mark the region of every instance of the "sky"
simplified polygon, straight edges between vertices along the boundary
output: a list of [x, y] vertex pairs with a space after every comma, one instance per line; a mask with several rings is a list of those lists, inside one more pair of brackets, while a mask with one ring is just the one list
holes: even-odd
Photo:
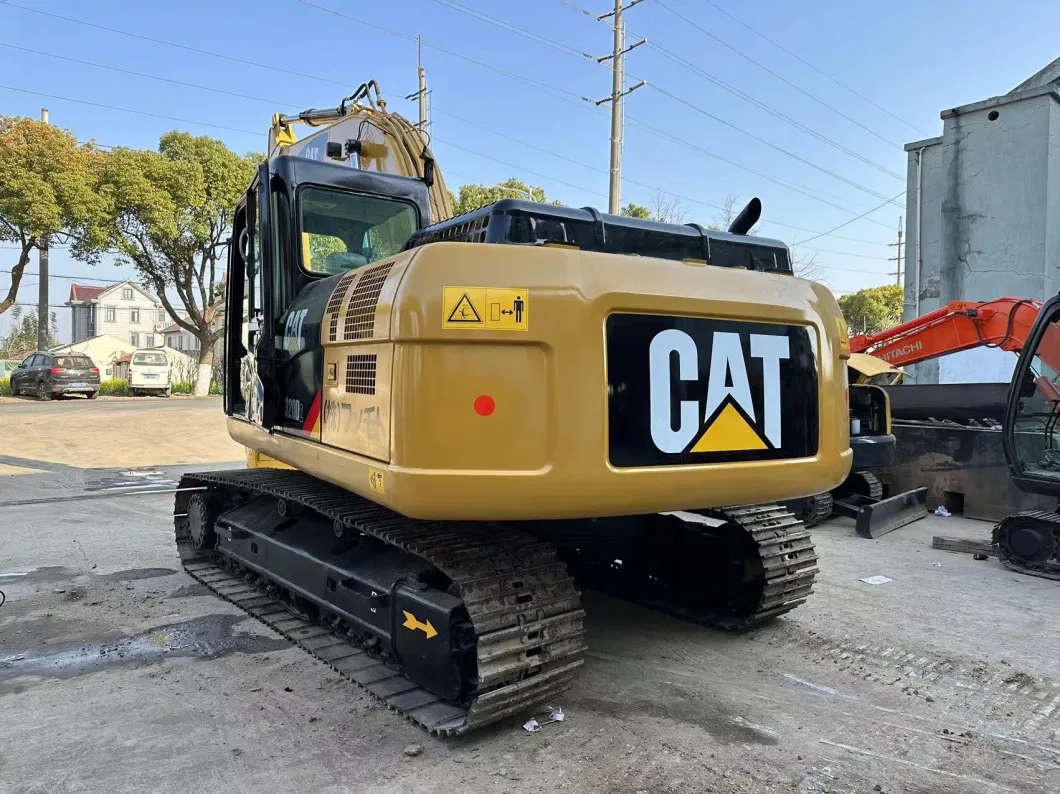
[[[420, 34], [432, 103], [432, 147], [450, 188], [517, 177], [568, 205], [607, 208], [610, 112], [589, 102], [610, 95], [612, 70], [584, 56], [611, 52], [612, 28], [582, 12], [602, 13], [613, 8], [612, 0], [389, 0], [247, 0], [138, 3], [119, 0], [0, 0], [0, 114], [38, 117], [46, 106], [52, 123], [105, 146], [155, 148], [161, 135], [174, 128], [219, 138], [238, 153], [265, 151], [271, 114], [333, 105], [364, 80], [377, 79], [392, 110], [414, 119], [416, 104], [403, 98], [416, 90], [416, 39]], [[627, 83], [648, 82], [626, 98], [622, 200], [651, 206], [660, 191], [679, 200], [692, 222], [715, 223], [727, 196], [763, 199], [763, 221], [756, 231], [792, 244], [798, 259], [813, 258], [819, 279], [839, 294], [894, 281], [896, 228], [905, 206], [906, 143], [941, 134], [941, 110], [1004, 93], [1059, 55], [1052, 27], [1027, 21], [1047, 18], [1051, 4], [1043, 0], [892, 0], [886, 4], [777, 0], [644, 0], [624, 13], [628, 43], [648, 39], [625, 58]], [[70, 277], [91, 285], [134, 276], [131, 268], [75, 263], [64, 249], [52, 249], [50, 303], [60, 305], [68, 299]], [[36, 304], [37, 277], [25, 276], [18, 301]], [[61, 341], [69, 338], [70, 308], [58, 308]], [[12, 267], [17, 251], [0, 247], [0, 271]], [[9, 312], [0, 317], [0, 334], [10, 326]], [[10, 276], [0, 272], [0, 289], [6, 292]]]

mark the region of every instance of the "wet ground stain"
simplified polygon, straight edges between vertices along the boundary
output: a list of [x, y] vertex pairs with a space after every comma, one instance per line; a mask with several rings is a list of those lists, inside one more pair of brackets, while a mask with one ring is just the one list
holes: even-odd
[[293, 646], [287, 640], [274, 636], [235, 633], [234, 628], [241, 623], [257, 624], [245, 615], [212, 614], [173, 624], [153, 628], [131, 637], [114, 641], [82, 641], [74, 646], [45, 653], [13, 650], [0, 655], [0, 694], [25, 688], [26, 683], [15, 680], [25, 676], [66, 679], [116, 666], [140, 666], [159, 663], [169, 658], [190, 658], [213, 659], [235, 653], [252, 654], [281, 650]]
[[119, 571], [100, 576], [101, 579], [112, 581], [123, 581], [123, 582], [168, 576], [178, 573], [178, 570], [167, 568], [138, 568]]
[[211, 591], [202, 584], [198, 582], [184, 585], [172, 591], [167, 597], [171, 599], [178, 599], [189, 598], [212, 595]]
[[102, 580], [126, 582], [168, 576], [178, 573], [176, 569], [166, 568], [141, 568], [129, 569], [96, 576], [93, 571], [81, 571], [59, 566], [38, 568], [32, 571], [0, 573], [0, 585], [9, 584], [45, 584], [70, 581], [78, 577], [90, 575]]

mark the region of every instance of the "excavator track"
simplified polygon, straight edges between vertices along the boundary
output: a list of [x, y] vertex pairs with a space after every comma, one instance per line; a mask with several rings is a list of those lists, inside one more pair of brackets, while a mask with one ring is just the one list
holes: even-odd
[[723, 531], [736, 524], [754, 542], [757, 559], [753, 567], [760, 567], [762, 572], [757, 584], [757, 597], [753, 601], [753, 610], [746, 614], [703, 614], [695, 618], [699, 622], [729, 631], [746, 631], [794, 609], [806, 601], [811, 592], [817, 573], [818, 556], [809, 531], [791, 512], [776, 504], [764, 504], [728, 508], [703, 512], [726, 521]]
[[[436, 735], [458, 735], [549, 703], [571, 685], [585, 653], [583, 618], [579, 594], [552, 546], [524, 533], [491, 523], [415, 521], [297, 470], [253, 469], [186, 474], [181, 481], [174, 509], [176, 542], [185, 570], [214, 593], [231, 602], [382, 700], [387, 706]], [[469, 695], [461, 703], [445, 700], [406, 676], [398, 662], [377, 652], [377, 645], [332, 616], [315, 621], [290, 609], [275, 583], [247, 570], [217, 552], [196, 548], [187, 511], [195, 493], [276, 497], [292, 515], [308, 510], [335, 523], [336, 532], [371, 536], [431, 563], [452, 582], [473, 626], [475, 669]]]
[[[818, 571], [816, 551], [805, 525], [790, 511], [776, 504], [762, 504], [657, 516], [666, 521], [651, 529], [652, 546], [626, 564], [620, 560], [604, 565], [572, 555], [568, 560], [586, 586], [710, 627], [733, 632], [747, 631], [796, 608], [809, 597]], [[723, 592], [704, 593], [696, 588], [696, 582], [724, 580]], [[706, 570], [697, 567], [700, 560], [721, 560], [727, 568]], [[652, 557], [662, 548], [671, 550], [652, 568]], [[697, 548], [697, 541], [703, 541], [713, 548]], [[689, 567], [678, 573], [683, 564]]]
[[830, 491], [806, 497], [805, 501], [804, 514], [801, 519], [807, 528], [817, 526], [833, 515], [834, 505], [834, 499]]
[[859, 494], [870, 497], [875, 500], [883, 500], [884, 489], [882, 481], [872, 473], [867, 471], [851, 472], [850, 479], [853, 491]]
[[998, 550], [1000, 562], [1012, 570], [1044, 578], [1060, 581], [1060, 513], [1040, 510], [1029, 510], [1008, 516], [994, 527], [992, 541]]

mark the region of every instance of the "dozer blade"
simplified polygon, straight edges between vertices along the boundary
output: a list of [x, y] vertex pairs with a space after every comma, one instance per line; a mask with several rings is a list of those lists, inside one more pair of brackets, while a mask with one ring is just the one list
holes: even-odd
[[874, 539], [901, 527], [926, 517], [926, 488], [922, 487], [880, 500], [875, 500], [870, 497], [854, 495], [842, 500], [835, 500], [834, 512], [854, 519], [857, 534], [863, 537]]

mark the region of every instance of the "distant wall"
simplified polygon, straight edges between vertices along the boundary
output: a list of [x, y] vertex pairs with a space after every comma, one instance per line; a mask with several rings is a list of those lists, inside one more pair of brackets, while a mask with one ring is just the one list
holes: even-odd
[[[1005, 296], [1045, 299], [1060, 288], [1060, 90], [1047, 87], [1023, 91], [942, 112], [943, 136], [907, 144], [907, 228], [904, 318], [910, 319], [956, 300], [983, 301]], [[1003, 380], [1010, 372], [990, 351], [970, 351], [963, 361], [949, 362], [944, 359], [915, 366], [913, 373], [919, 383], [958, 382], [949, 378], [975, 376], [980, 383], [987, 372]], [[920, 271], [919, 290], [917, 280], [918, 242]], [[918, 224], [918, 173], [920, 210]]]

